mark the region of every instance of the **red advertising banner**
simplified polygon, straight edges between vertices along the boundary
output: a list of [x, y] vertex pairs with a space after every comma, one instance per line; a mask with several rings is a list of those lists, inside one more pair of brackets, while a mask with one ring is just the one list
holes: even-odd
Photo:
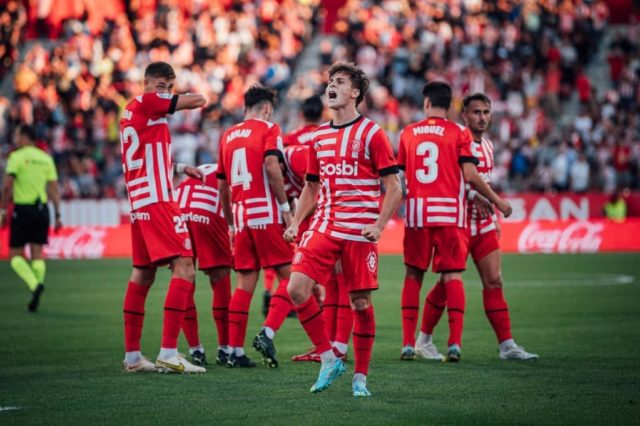
[[[503, 252], [512, 253], [586, 253], [609, 252], [640, 252], [640, 219], [630, 219], [620, 223], [607, 220], [567, 221], [543, 221], [511, 223], [506, 222], [502, 224], [501, 248]], [[131, 244], [129, 224], [112, 227], [92, 226], [63, 228], [58, 234], [50, 233], [49, 243], [44, 250], [45, 256], [50, 259], [86, 259], [109, 258], [126, 258], [131, 256]], [[388, 225], [379, 243], [380, 254], [402, 254], [402, 243], [404, 232], [404, 226], [401, 220], [392, 220]], [[0, 229], [0, 258], [6, 258], [8, 254], [8, 228]]]

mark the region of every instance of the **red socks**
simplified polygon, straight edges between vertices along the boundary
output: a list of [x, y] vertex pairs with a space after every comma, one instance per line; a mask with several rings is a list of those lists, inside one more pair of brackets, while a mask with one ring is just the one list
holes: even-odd
[[337, 309], [335, 335], [334, 333], [332, 341], [339, 343], [347, 344], [349, 342], [354, 320], [353, 319], [353, 315], [350, 303], [349, 293], [345, 285], [341, 281], [342, 275], [338, 275], [338, 304]]
[[338, 281], [335, 273], [332, 273], [328, 281], [325, 286], [325, 299], [322, 307], [324, 319], [326, 327], [326, 332], [331, 341], [335, 341], [337, 322], [338, 303], [340, 291]]
[[430, 291], [425, 300], [422, 322], [421, 331], [426, 334], [431, 335], [433, 334], [433, 330], [439, 321], [443, 313], [447, 303], [447, 295], [444, 284], [443, 284], [438, 281]]
[[165, 301], [162, 338], [161, 348], [176, 349], [178, 341], [178, 336], [181, 330], [186, 310], [193, 292], [194, 285], [189, 281], [177, 277], [173, 277], [170, 282]]
[[150, 287], [142, 285], [129, 281], [123, 305], [125, 332], [125, 351], [128, 352], [140, 351], [140, 343], [145, 313], [144, 308], [147, 295]]
[[183, 330], [187, 341], [190, 348], [194, 348], [200, 346], [199, 333], [199, 328], [194, 296], [195, 292], [195, 284], [193, 290], [191, 294], [185, 314], [183, 324]]
[[363, 310], [355, 310], [353, 311], [355, 321], [353, 335], [353, 340], [355, 365], [354, 373], [359, 373], [367, 376], [375, 335], [375, 317], [373, 307], [371, 306]]
[[403, 338], [403, 346], [415, 346], [415, 333], [419, 312], [420, 297], [421, 283], [413, 277], [405, 277], [401, 299]]
[[292, 308], [292, 303], [287, 289], [288, 283], [286, 279], [279, 282], [276, 292], [272, 296], [270, 302], [270, 307], [267, 316], [263, 325], [277, 331], [285, 320]]
[[454, 344], [461, 346], [461, 342], [464, 320], [465, 294], [462, 280], [450, 280], [444, 284], [446, 292], [446, 300], [449, 319], [449, 332], [450, 330], [448, 345], [450, 346]]
[[226, 346], [229, 342], [229, 324], [228, 319], [229, 317], [228, 310], [231, 297], [231, 289], [230, 274], [227, 274], [226, 276], [218, 281], [211, 283], [212, 290], [213, 294], [212, 299], [212, 308], [213, 318], [215, 322], [217, 331], [218, 343], [219, 346]]
[[306, 333], [315, 347], [318, 353], [322, 354], [327, 351], [331, 350], [331, 344], [326, 333], [325, 324], [321, 309], [316, 300], [312, 295], [306, 302], [294, 307], [298, 315], [298, 317]]
[[508, 306], [504, 298], [502, 287], [493, 289], [483, 289], [483, 300], [485, 312], [495, 332], [499, 343], [512, 338], [509, 311]]
[[274, 270], [275, 269], [265, 269], [264, 272], [264, 286], [265, 290], [271, 293], [272, 291], [274, 282], [276, 278], [276, 274]]
[[237, 287], [229, 304], [228, 318], [229, 326], [229, 345], [232, 347], [243, 347], [245, 339], [248, 320], [248, 314], [252, 297], [252, 294]]

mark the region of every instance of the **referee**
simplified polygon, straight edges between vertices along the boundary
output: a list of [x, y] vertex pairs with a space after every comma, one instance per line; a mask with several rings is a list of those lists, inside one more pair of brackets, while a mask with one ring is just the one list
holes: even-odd
[[[46, 266], [42, 256], [42, 246], [48, 242], [48, 233], [50, 221], [47, 202], [50, 197], [54, 206], [56, 232], [61, 226], [59, 210], [60, 200], [56, 170], [52, 157], [35, 146], [36, 135], [33, 126], [21, 125], [16, 132], [17, 149], [9, 155], [0, 203], [0, 227], [4, 227], [7, 217], [7, 204], [11, 198], [14, 204], [10, 228], [10, 266], [32, 291], [32, 297], [28, 307], [29, 312], [35, 312], [38, 308], [40, 297], [44, 289]], [[31, 264], [24, 258], [24, 247], [30, 245]]]

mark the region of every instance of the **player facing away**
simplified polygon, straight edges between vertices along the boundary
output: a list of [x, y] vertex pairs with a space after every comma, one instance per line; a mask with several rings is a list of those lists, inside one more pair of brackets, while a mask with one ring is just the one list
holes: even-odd
[[[524, 348], [516, 344], [512, 337], [509, 310], [503, 294], [503, 283], [501, 275], [501, 256], [499, 244], [500, 226], [495, 215], [483, 218], [475, 204], [470, 201], [467, 208], [470, 239], [469, 250], [481, 279], [483, 287], [483, 303], [486, 315], [496, 335], [499, 345], [499, 359], [529, 360], [538, 358], [537, 354], [528, 353]], [[462, 116], [473, 137], [471, 152], [478, 161], [477, 170], [485, 182], [490, 183], [493, 166], [493, 144], [489, 139], [483, 136], [489, 125], [491, 117], [491, 101], [485, 94], [478, 93], [464, 97]], [[425, 340], [430, 340], [430, 336], [443, 311], [433, 306], [443, 306], [446, 302], [446, 295], [442, 285], [436, 284], [430, 293], [425, 312]], [[470, 199], [481, 196], [472, 190], [468, 192]]]
[[[462, 273], [465, 269], [468, 249], [468, 236], [466, 228], [466, 205], [465, 180], [492, 202], [506, 215], [511, 214], [511, 206], [494, 192], [479, 175], [475, 165], [479, 162], [472, 154], [471, 147], [472, 135], [464, 127], [446, 118], [452, 97], [451, 87], [443, 82], [428, 82], [423, 90], [426, 119], [408, 126], [401, 133], [398, 155], [398, 164], [404, 169], [407, 189], [405, 231], [403, 246], [406, 273], [402, 293], [403, 348], [400, 359], [410, 360], [415, 358], [416, 353], [426, 359], [443, 359], [430, 339], [430, 333], [422, 333], [415, 343], [415, 329], [418, 318], [420, 290], [425, 272], [431, 263], [433, 271], [442, 274], [437, 286], [448, 309], [450, 334], [447, 360], [453, 362], [459, 360], [462, 335], [465, 301]], [[445, 303], [435, 304], [431, 295], [426, 298], [425, 316], [430, 306], [441, 314]]]
[[[283, 136], [283, 143], [285, 147], [289, 147], [308, 146], [322, 118], [324, 107], [322, 100], [317, 94], [304, 100], [301, 106], [302, 117], [304, 121], [302, 125], [291, 132]], [[275, 279], [275, 272], [271, 269], [264, 270], [264, 281], [265, 291], [263, 295], [263, 314], [266, 316], [268, 312], [272, 294], [273, 283]], [[285, 176], [285, 185], [287, 184]], [[304, 177], [301, 182], [304, 183]]]
[[[310, 150], [306, 181], [293, 222], [283, 236], [292, 243], [297, 236], [301, 222], [317, 207], [309, 230], [302, 235], [294, 257], [289, 292], [303, 328], [320, 354], [322, 364], [318, 378], [310, 391], [314, 393], [327, 389], [346, 370], [343, 361], [336, 357], [327, 334], [321, 309], [312, 294], [314, 283], [326, 283], [337, 261], [341, 260], [345, 281], [349, 288], [354, 317], [354, 330], [353, 335], [355, 362], [355, 369], [352, 386], [354, 396], [370, 396], [366, 382], [375, 333], [374, 309], [371, 303], [371, 291], [377, 289], [378, 250], [376, 244], [386, 224], [397, 208], [401, 199], [401, 188], [397, 174], [398, 168], [386, 134], [376, 123], [358, 113], [357, 106], [365, 96], [369, 83], [363, 71], [352, 64], [336, 63], [329, 69], [329, 83], [326, 90], [332, 121], [319, 127], [315, 133]], [[380, 209], [380, 184], [382, 180], [387, 191]]]
[[[230, 353], [228, 343], [228, 307], [231, 295], [230, 270], [232, 263], [232, 253], [229, 239], [228, 228], [219, 203], [218, 188], [218, 181], [216, 176], [217, 164], [209, 164], [198, 167], [205, 176], [204, 184], [200, 179], [189, 178], [182, 182], [176, 190], [176, 199], [179, 203], [183, 220], [187, 225], [192, 244], [192, 250], [199, 270], [203, 271], [208, 277], [213, 294], [212, 299], [212, 313], [217, 332], [218, 347], [216, 361], [217, 365], [226, 365]], [[204, 348], [199, 340], [199, 327], [194, 297], [195, 287], [194, 286], [183, 323], [183, 330], [188, 343], [192, 362], [197, 365], [206, 365], [207, 361]]]
[[[245, 120], [225, 131], [221, 139], [218, 172], [220, 201], [229, 227], [234, 236], [234, 268], [237, 273], [237, 285], [229, 305], [229, 344], [232, 350], [228, 362], [228, 367], [256, 367], [255, 363], [245, 355], [244, 346], [250, 304], [261, 269], [272, 268], [276, 271], [281, 286], [287, 286], [293, 253], [291, 245], [282, 240], [283, 227], [291, 222], [290, 206], [286, 198], [282, 173], [279, 163], [282, 153], [282, 143], [279, 126], [268, 121], [274, 109], [275, 94], [271, 89], [259, 86], [251, 86], [244, 95]], [[278, 367], [273, 339], [278, 328], [291, 309], [291, 302], [286, 298], [277, 298], [271, 306], [270, 313], [264, 326], [254, 341], [254, 347], [262, 354], [264, 362], [270, 367]]]
[[[205, 105], [206, 99], [198, 94], [173, 95], [175, 74], [171, 66], [163, 62], [153, 62], [145, 69], [144, 93], [134, 98], [125, 108], [120, 122], [122, 159], [124, 174], [131, 210], [131, 222], [133, 266], [124, 301], [125, 345], [124, 371], [159, 371], [180, 373], [193, 372], [205, 372], [204, 368], [192, 365], [177, 352], [178, 337], [193, 289], [194, 271], [189, 233], [173, 195], [172, 180], [174, 171], [199, 179], [203, 176], [201, 170], [181, 164], [172, 165], [170, 150], [171, 143], [167, 115], [179, 110], [199, 108]], [[170, 264], [172, 275], [165, 301], [161, 348], [155, 366], [143, 357], [140, 351], [140, 340], [143, 326], [145, 301], [150, 287], [154, 282], [157, 266]]]
[[[344, 359], [346, 355], [353, 324], [352, 314], [347, 286], [343, 281], [342, 269], [339, 261], [328, 282], [316, 285], [314, 289], [314, 295], [321, 304], [326, 327], [327, 334], [338, 357]], [[290, 199], [298, 199], [304, 186], [309, 154], [309, 145], [286, 145], [284, 149], [285, 188]], [[303, 354], [292, 356], [293, 361], [303, 361], [320, 362], [320, 356], [315, 347], [309, 351]], [[297, 243], [299, 243], [299, 237], [308, 229], [313, 215], [309, 215], [299, 226]]]

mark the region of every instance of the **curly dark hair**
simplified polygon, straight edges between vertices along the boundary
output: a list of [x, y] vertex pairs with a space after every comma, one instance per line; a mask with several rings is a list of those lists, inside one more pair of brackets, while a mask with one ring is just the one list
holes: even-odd
[[360, 93], [356, 100], [356, 107], [360, 104], [364, 98], [369, 88], [369, 80], [363, 70], [362, 70], [353, 63], [342, 63], [338, 62], [331, 66], [329, 70], [329, 78], [338, 73], [344, 73], [348, 75], [352, 84], [352, 86], [360, 91]]

